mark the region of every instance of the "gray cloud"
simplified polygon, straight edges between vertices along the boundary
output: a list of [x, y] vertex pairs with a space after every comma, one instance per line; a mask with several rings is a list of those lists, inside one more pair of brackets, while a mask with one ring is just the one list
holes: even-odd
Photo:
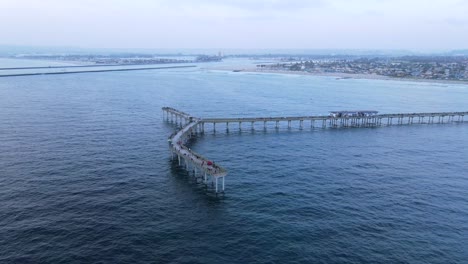
[[251, 0], [67, 0], [0, 0], [0, 44], [85, 46], [89, 47], [192, 48], [229, 47], [240, 48], [396, 48], [437, 49], [466, 48], [468, 41], [468, 22], [465, 17], [468, 12], [468, 0], [411, 0]]
[[195, 2], [188, 0], [177, 1], [176, 3], [170, 0], [163, 0], [166, 4], [175, 5], [173, 4], [182, 5], [192, 5], [201, 6], [205, 5], [212, 6], [221, 6], [235, 8], [245, 10], [253, 11], [276, 10], [274, 11], [291, 10], [303, 9], [312, 8], [318, 8], [326, 6], [327, 2], [323, 0], [226, 0], [222, 1], [216, 0], [199, 0]]
[[452, 18], [448, 18], [441, 21], [449, 25], [456, 26], [468, 26], [468, 19], [462, 19]]

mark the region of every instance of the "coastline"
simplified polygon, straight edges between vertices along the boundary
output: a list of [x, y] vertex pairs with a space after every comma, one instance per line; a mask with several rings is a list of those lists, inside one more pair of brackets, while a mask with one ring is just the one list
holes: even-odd
[[442, 84], [461, 84], [468, 85], [468, 81], [452, 80], [434, 80], [428, 79], [406, 78], [401, 78], [393, 77], [371, 74], [360, 74], [338, 73], [325, 73], [305, 72], [297, 71], [275, 70], [263, 70], [251, 67], [211, 67], [209, 68], [205, 68], [203, 69], [210, 70], [229, 71], [233, 72], [256, 73], [278, 74], [297, 75], [313, 76], [334, 77], [338, 80], [343, 79], [357, 79], [380, 80], [400, 81], [413, 82], [433, 83]]

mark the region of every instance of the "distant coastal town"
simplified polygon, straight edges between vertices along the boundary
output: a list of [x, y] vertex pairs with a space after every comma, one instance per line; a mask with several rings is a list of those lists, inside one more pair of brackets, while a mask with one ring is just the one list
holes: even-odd
[[314, 74], [346, 74], [347, 76], [358, 75], [373, 75], [390, 77], [395, 78], [416, 79], [437, 80], [445, 80], [468, 81], [468, 56], [406, 56], [402, 57], [377, 57], [371, 58], [367, 57], [361, 58], [332, 58], [334, 57], [305, 60], [298, 60], [294, 58], [282, 59], [278, 63], [257, 65], [257, 69], [262, 70], [301, 72]]

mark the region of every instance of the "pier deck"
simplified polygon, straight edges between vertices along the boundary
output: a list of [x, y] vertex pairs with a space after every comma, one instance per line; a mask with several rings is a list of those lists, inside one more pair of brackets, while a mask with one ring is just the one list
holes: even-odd
[[215, 131], [216, 127], [216, 124], [226, 124], [226, 128], [229, 129], [229, 125], [233, 123], [239, 123], [239, 129], [242, 129], [242, 123], [250, 123], [253, 129], [255, 123], [263, 121], [263, 128], [266, 129], [268, 122], [275, 122], [275, 128], [279, 128], [280, 122], [287, 122], [289, 128], [291, 128], [291, 122], [299, 122], [299, 128], [303, 128], [305, 120], [309, 122], [311, 127], [335, 128], [344, 127], [361, 127], [384, 126], [410, 124], [430, 124], [437, 123], [460, 122], [464, 122], [464, 116], [468, 114], [468, 112], [434, 112], [432, 113], [408, 113], [386, 114], [381, 114], [369, 116], [357, 116], [335, 117], [327, 115], [319, 116], [301, 116], [279, 117], [257, 117], [235, 118], [206, 118], [199, 120], [204, 132], [204, 124], [212, 124]]

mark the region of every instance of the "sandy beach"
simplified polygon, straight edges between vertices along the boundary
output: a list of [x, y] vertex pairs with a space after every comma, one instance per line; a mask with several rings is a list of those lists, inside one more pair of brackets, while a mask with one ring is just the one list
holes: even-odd
[[427, 79], [405, 78], [399, 78], [379, 75], [373, 74], [359, 74], [337, 73], [327, 73], [305, 72], [297, 71], [275, 70], [271, 70], [259, 69], [255, 67], [250, 66], [242, 67], [226, 67], [223, 66], [219, 67], [215, 67], [203, 68], [209, 70], [230, 71], [235, 72], [258, 73], [278, 74], [299, 75], [315, 76], [334, 77], [337, 79], [358, 79], [381, 80], [403, 81], [418, 82], [430, 83], [451, 84], [468, 84], [468, 81], [450, 80], [435, 80]]

